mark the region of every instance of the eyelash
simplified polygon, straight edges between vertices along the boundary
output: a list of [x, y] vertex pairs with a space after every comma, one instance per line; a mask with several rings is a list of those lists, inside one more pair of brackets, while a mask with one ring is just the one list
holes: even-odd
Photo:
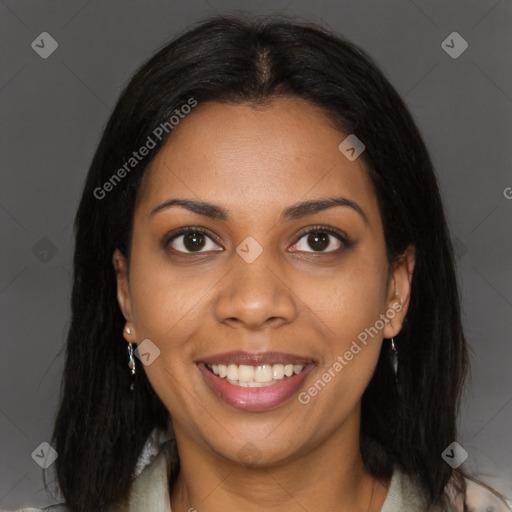
[[[298, 251], [310, 254], [329, 254], [338, 253], [343, 250], [352, 247], [353, 243], [344, 232], [335, 228], [321, 225], [314, 225], [316, 226], [309, 227], [305, 230], [297, 235], [296, 241], [291, 245], [296, 245], [304, 236], [316, 232], [328, 234], [333, 236], [342, 243], [342, 247], [334, 250], [326, 251]], [[174, 233], [165, 237], [162, 243], [164, 249], [168, 247], [172, 241], [181, 236], [191, 233], [201, 233], [217, 243], [220, 243], [217, 237], [208, 230], [201, 227], [187, 226], [180, 229]], [[182, 255], [205, 254], [205, 252], [186, 252], [174, 250], [175, 253]]]

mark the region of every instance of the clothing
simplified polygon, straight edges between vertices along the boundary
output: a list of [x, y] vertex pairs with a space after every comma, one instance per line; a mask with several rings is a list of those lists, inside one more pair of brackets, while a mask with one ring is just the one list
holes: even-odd
[[[171, 512], [170, 503], [167, 487], [167, 471], [168, 443], [164, 443], [161, 450], [134, 480], [130, 496], [129, 508], [122, 511], [116, 508], [112, 508], [111, 512]], [[421, 489], [416, 486], [410, 478], [397, 467], [393, 472], [387, 495], [380, 512], [427, 512], [424, 495]], [[468, 498], [469, 512], [512, 512], [512, 500], [507, 504], [482, 487], [468, 480]], [[24, 508], [14, 512], [70, 512], [65, 505], [61, 504], [43, 508]], [[455, 507], [454, 511], [462, 511], [462, 507]], [[428, 512], [437, 512], [437, 509], [432, 510]], [[0, 512], [10, 512], [5, 510]]]

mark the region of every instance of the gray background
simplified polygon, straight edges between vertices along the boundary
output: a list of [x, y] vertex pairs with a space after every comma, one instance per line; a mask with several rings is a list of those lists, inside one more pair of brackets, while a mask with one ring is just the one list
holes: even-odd
[[[1, 158], [0, 214], [2, 251], [0, 283], [1, 326], [0, 383], [0, 507], [43, 506], [53, 502], [42, 490], [42, 471], [30, 456], [40, 443], [49, 439], [56, 408], [63, 362], [62, 349], [68, 324], [73, 240], [72, 223], [86, 173], [102, 129], [122, 89], [138, 66], [160, 45], [201, 18], [220, 12], [284, 13], [322, 24], [365, 48], [376, 60], [411, 109], [429, 148], [438, 174], [451, 230], [457, 247], [465, 327], [472, 351], [473, 371], [463, 403], [460, 443], [470, 455], [465, 465], [469, 469], [506, 476], [502, 489], [512, 495], [512, 371], [511, 321], [512, 311], [511, 235], [512, 197], [511, 147], [512, 91], [512, 4], [510, 0], [454, 1], [397, 0], [393, 1], [318, 1], [290, 0], [254, 2], [221, 0], [159, 1], [8, 1], [0, 2], [1, 74], [0, 80]], [[58, 42], [58, 48], [47, 60], [40, 57], [30, 45], [45, 30]], [[455, 60], [440, 45], [455, 30], [470, 44], [467, 50]]]

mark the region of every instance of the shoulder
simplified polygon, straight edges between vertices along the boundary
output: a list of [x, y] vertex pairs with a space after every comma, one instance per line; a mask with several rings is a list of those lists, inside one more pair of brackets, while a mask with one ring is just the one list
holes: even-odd
[[[466, 501], [469, 512], [512, 512], [512, 481], [506, 484], [506, 490], [504, 489], [503, 480], [494, 478], [494, 479], [488, 477], [480, 479], [469, 477], [465, 478], [467, 487], [466, 494]], [[498, 489], [503, 490], [507, 495], [502, 494]]]
[[[146, 463], [140, 471], [137, 471], [137, 475], [132, 484], [129, 501], [128, 509], [123, 507], [122, 512], [139, 512], [142, 510], [148, 510], [154, 512], [162, 510], [166, 511], [170, 510], [170, 500], [168, 490], [168, 463], [173, 454], [172, 450], [173, 446], [172, 442], [168, 441], [161, 445], [158, 453], [147, 458]], [[64, 502], [44, 508], [39, 508], [29, 507], [16, 510], [10, 510], [0, 509], [0, 512], [71, 512]], [[112, 506], [108, 512], [121, 512], [120, 507]]]
[[416, 484], [414, 480], [397, 466], [395, 466], [385, 500], [380, 512], [395, 512], [399, 511], [416, 512], [422, 512], [426, 510], [426, 506], [427, 500], [422, 488]]
[[[487, 478], [485, 483], [475, 478], [465, 477], [466, 486], [465, 507], [463, 498], [447, 491], [450, 498], [450, 512], [512, 512], [512, 500], [510, 496], [505, 496], [494, 488], [494, 483]], [[402, 471], [399, 467], [395, 467], [386, 499], [380, 512], [394, 512], [399, 511], [418, 512], [426, 510], [428, 501], [422, 488], [408, 475]], [[441, 512], [441, 508], [431, 507], [427, 510], [434, 512]], [[507, 488], [512, 489], [512, 482]]]

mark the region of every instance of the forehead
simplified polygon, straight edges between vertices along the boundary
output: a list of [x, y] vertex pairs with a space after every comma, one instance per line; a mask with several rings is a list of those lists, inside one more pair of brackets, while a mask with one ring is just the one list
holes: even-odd
[[237, 219], [247, 221], [256, 213], [275, 217], [275, 213], [298, 201], [322, 197], [343, 196], [358, 202], [370, 218], [378, 214], [376, 199], [362, 158], [350, 161], [339, 151], [338, 146], [348, 135], [337, 130], [319, 108], [303, 100], [292, 98], [279, 98], [262, 107], [255, 107], [245, 104], [206, 103], [198, 106], [174, 128], [166, 143], [153, 160], [144, 178], [137, 207], [138, 215], [147, 216], [154, 207], [172, 197], [202, 199], [221, 205], [237, 214]]

